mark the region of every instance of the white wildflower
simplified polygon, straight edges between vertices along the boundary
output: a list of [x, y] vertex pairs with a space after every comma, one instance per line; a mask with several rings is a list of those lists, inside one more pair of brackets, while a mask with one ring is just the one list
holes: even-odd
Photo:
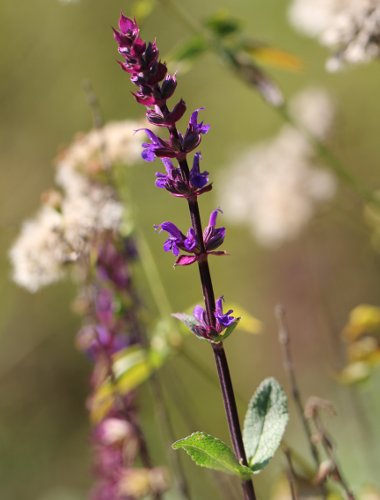
[[141, 151], [141, 144], [145, 134], [134, 133], [144, 125], [140, 122], [132, 121], [121, 121], [119, 122], [110, 122], [100, 129], [95, 129], [84, 135], [79, 135], [69, 148], [64, 152], [59, 162], [66, 166], [80, 171], [84, 169], [90, 174], [93, 168], [98, 170], [109, 164], [121, 163], [127, 165], [132, 165], [136, 163], [140, 157]]
[[318, 38], [320, 42], [333, 50], [334, 54], [327, 62], [327, 70], [334, 71], [339, 70], [346, 64], [364, 63], [380, 57], [380, 0], [317, 0], [294, 0], [289, 9], [289, 18], [296, 28], [311, 36]]
[[[329, 172], [313, 165], [314, 153], [307, 139], [298, 130], [285, 125], [276, 138], [253, 147], [241, 155], [225, 174], [221, 184], [221, 201], [227, 217], [236, 222], [248, 224], [257, 241], [266, 246], [276, 246], [297, 236], [314, 215], [318, 204], [329, 200], [335, 195], [336, 183], [334, 176]], [[308, 105], [305, 94], [290, 108], [301, 112], [297, 119], [307, 127], [310, 133], [314, 132], [320, 136], [325, 135], [331, 125], [332, 113], [327, 113], [323, 106], [313, 106], [315, 124], [309, 121], [311, 113], [305, 109]], [[312, 91], [309, 96], [317, 96], [317, 101], [323, 98], [321, 91]], [[320, 118], [322, 126], [316, 126]], [[317, 114], [321, 110], [321, 117]], [[323, 102], [328, 103], [327, 98]]]
[[49, 206], [44, 206], [37, 214], [35, 218], [27, 221], [23, 224], [21, 232], [10, 252], [10, 256], [13, 266], [14, 273], [13, 278], [16, 283], [32, 292], [34, 292], [41, 287], [49, 284], [61, 279], [64, 273], [64, 263], [68, 261], [70, 257], [70, 251], [67, 245], [62, 238], [62, 217], [57, 211]]
[[115, 192], [108, 186], [98, 185], [94, 183], [88, 182], [87, 190], [77, 194], [76, 196], [67, 196], [62, 205], [62, 211], [65, 234], [66, 239], [75, 250], [79, 253], [84, 253], [86, 244], [92, 241], [94, 234], [109, 230], [118, 231], [122, 222], [123, 212], [123, 207], [121, 203], [115, 199]]
[[61, 157], [57, 166], [56, 182], [63, 192], [52, 191], [44, 196], [45, 203], [35, 218], [25, 223], [18, 239], [11, 250], [10, 254], [14, 270], [14, 281], [31, 291], [35, 291], [42, 287], [62, 278], [67, 267], [67, 263], [76, 261], [87, 256], [91, 250], [91, 245], [99, 234], [110, 231], [119, 232], [123, 221], [124, 207], [117, 198], [114, 188], [110, 185], [96, 180], [94, 175], [99, 169], [94, 169], [92, 165], [104, 166], [102, 154], [106, 155], [107, 165], [112, 165], [118, 162], [130, 165], [140, 157], [141, 138], [137, 139], [132, 133], [140, 124], [133, 122], [121, 122], [107, 124], [102, 130], [95, 130], [74, 141]]
[[327, 29], [331, 23], [333, 17], [340, 8], [344, 7], [346, 0], [293, 0], [289, 7], [288, 16], [291, 23], [301, 32], [309, 36], [317, 37]]

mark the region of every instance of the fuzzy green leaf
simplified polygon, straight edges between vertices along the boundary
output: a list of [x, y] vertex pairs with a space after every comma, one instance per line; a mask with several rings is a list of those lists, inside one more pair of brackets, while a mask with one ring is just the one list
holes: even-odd
[[284, 391], [278, 382], [273, 378], [266, 378], [260, 385], [256, 391], [249, 404], [244, 423], [243, 438], [247, 459], [252, 471], [257, 472], [264, 468], [273, 456], [279, 446], [288, 421], [288, 416], [287, 397]]
[[175, 449], [183, 448], [195, 463], [199, 466], [219, 471], [230, 474], [238, 475], [239, 477], [248, 478], [253, 473], [249, 468], [240, 464], [237, 460], [231, 449], [222, 441], [210, 435], [203, 432], [196, 432], [188, 436], [173, 443], [172, 448]]

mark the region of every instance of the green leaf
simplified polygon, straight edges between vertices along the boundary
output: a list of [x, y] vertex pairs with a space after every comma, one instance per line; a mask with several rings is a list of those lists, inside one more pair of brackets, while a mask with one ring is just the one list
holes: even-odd
[[237, 32], [240, 30], [240, 22], [236, 19], [229, 16], [228, 12], [224, 10], [218, 12], [214, 15], [206, 20], [205, 24], [213, 33], [215, 35], [222, 38], [228, 36]]
[[206, 468], [224, 472], [230, 474], [234, 474], [247, 479], [252, 473], [249, 468], [240, 464], [231, 449], [221, 440], [203, 432], [195, 432], [189, 436], [179, 440], [172, 444], [173, 449], [183, 448], [197, 465]]
[[260, 385], [249, 403], [244, 423], [243, 438], [248, 463], [252, 471], [258, 472], [265, 467], [273, 456], [279, 446], [288, 421], [288, 416], [287, 397], [284, 391], [278, 382], [273, 378], [266, 378]]

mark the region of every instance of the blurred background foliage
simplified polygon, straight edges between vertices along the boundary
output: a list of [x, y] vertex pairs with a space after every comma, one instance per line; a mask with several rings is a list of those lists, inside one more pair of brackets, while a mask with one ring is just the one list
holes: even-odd
[[[75, 293], [70, 283], [61, 283], [31, 295], [11, 284], [8, 251], [24, 219], [36, 210], [41, 192], [49, 188], [54, 176], [52, 165], [57, 152], [78, 132], [91, 129], [91, 117], [82, 88], [83, 80], [91, 79], [107, 120], [141, 117], [141, 109], [130, 97], [131, 84], [115, 63], [117, 56], [111, 30], [122, 8], [128, 13], [128, 2], [36, 0], [21, 5], [11, 0], [0, 0], [0, 121], [1, 293], [0, 406], [0, 498], [16, 500], [74, 500], [84, 498], [92, 480], [86, 407], [88, 364], [74, 348], [74, 337], [79, 321], [69, 307]], [[375, 374], [361, 387], [340, 386], [337, 377], [346, 360], [341, 334], [351, 309], [361, 303], [379, 305], [380, 258], [371, 245], [371, 233], [363, 219], [363, 202], [343, 186], [329, 210], [318, 215], [298, 239], [274, 250], [260, 248], [244, 228], [229, 227], [225, 245], [231, 257], [211, 261], [217, 295], [224, 294], [227, 301], [238, 303], [264, 323], [262, 335], [239, 333], [226, 344], [234, 381], [244, 403], [264, 376], [273, 375], [289, 388], [282, 366], [273, 311], [275, 304], [282, 302], [287, 310], [300, 386], [305, 395], [317, 395], [333, 401], [339, 416], [329, 421], [343, 469], [355, 488], [368, 484], [380, 484], [377, 472], [380, 466], [377, 385], [380, 377]], [[268, 69], [287, 97], [311, 84], [328, 88], [338, 103], [338, 116], [330, 146], [348, 169], [373, 189], [378, 188], [379, 68], [377, 63], [356, 67], [337, 74], [327, 74], [324, 68], [325, 50], [309, 39], [299, 36], [286, 21], [287, 1], [272, 0], [230, 0], [218, 1], [182, 0], [183, 7], [197, 20], [223, 7], [243, 21], [244, 30], [255, 38], [294, 54], [303, 61], [303, 69], [292, 73], [273, 68]], [[179, 79], [178, 95], [185, 97], [189, 109], [205, 106], [204, 118], [213, 128], [202, 144], [203, 164], [214, 180], [235, 155], [254, 142], [273, 136], [281, 126], [280, 116], [251, 88], [239, 81], [213, 54], [207, 54]], [[171, 218], [182, 227], [188, 226], [186, 210], [153, 186], [154, 167], [144, 164], [128, 171], [127, 176], [136, 209], [138, 226], [149, 241], [174, 311], [181, 311], [202, 299], [195, 269], [172, 269], [172, 257], [161, 251], [162, 240], [153, 234], [152, 225]], [[161, 371], [178, 437], [200, 428], [228, 441], [221, 398], [215, 386], [178, 355]], [[145, 39], [157, 37], [163, 56], [189, 37], [190, 33], [162, 2], [142, 24]], [[165, 452], [158, 431], [149, 388], [143, 388], [140, 402], [147, 436], [152, 441], [157, 462], [165, 461]], [[194, 498], [203, 499], [218, 493], [211, 475], [204, 474], [186, 460], [186, 468], [192, 479]], [[205, 344], [188, 337], [185, 350], [213, 371], [211, 352]], [[286, 440], [302, 452], [308, 452], [293, 406]], [[259, 491], [267, 491], [284, 461], [281, 455], [257, 481]], [[208, 213], [217, 202], [213, 194], [201, 198], [201, 209]], [[144, 283], [140, 290], [152, 315], [157, 312]], [[177, 408], [182, 404], [188, 417], [186, 422]]]

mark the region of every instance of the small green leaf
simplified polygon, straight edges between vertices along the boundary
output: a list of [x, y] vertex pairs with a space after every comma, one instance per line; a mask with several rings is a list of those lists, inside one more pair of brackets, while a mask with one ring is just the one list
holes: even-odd
[[236, 19], [229, 16], [227, 11], [223, 10], [218, 12], [214, 15], [206, 20], [205, 24], [213, 33], [215, 35], [222, 38], [228, 36], [237, 32], [240, 30], [240, 22]]
[[173, 449], [183, 448], [187, 453], [198, 466], [237, 475], [240, 477], [247, 478], [253, 473], [248, 467], [239, 464], [232, 450], [221, 440], [203, 432], [195, 432], [189, 436], [179, 440], [172, 444]]
[[258, 472], [265, 467], [273, 456], [279, 446], [288, 421], [288, 417], [287, 396], [278, 382], [273, 378], [266, 378], [260, 385], [249, 403], [244, 424], [243, 439], [249, 465], [253, 471]]

